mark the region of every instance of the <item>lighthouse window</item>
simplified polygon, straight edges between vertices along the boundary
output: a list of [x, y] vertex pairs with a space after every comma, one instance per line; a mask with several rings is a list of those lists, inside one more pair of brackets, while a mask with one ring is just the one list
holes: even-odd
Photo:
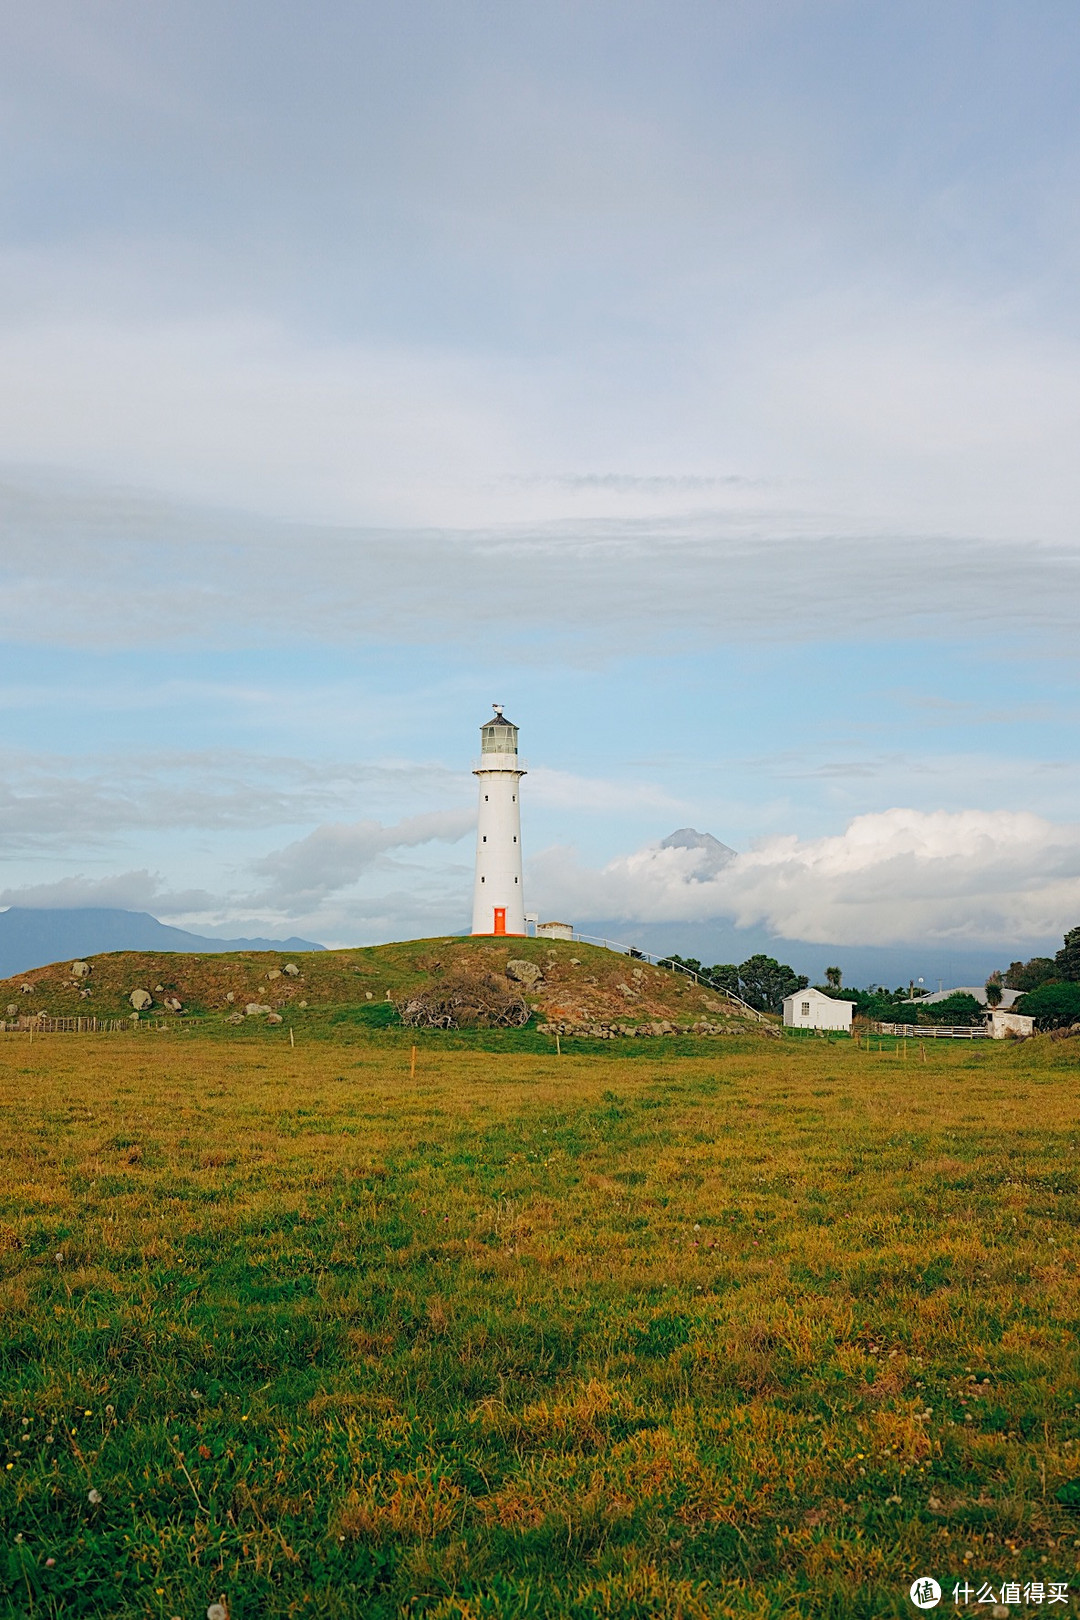
[[516, 834], [513, 838], [514, 843], [518, 842]]
[[482, 884], [485, 882], [485, 878], [482, 874], [480, 880]]
[[485, 802], [488, 802], [489, 798], [488, 794], [484, 794]]
[[518, 877], [515, 876], [515, 884], [517, 884], [519, 880]]
[[487, 842], [487, 836], [483, 834], [482, 839], [483, 842]]

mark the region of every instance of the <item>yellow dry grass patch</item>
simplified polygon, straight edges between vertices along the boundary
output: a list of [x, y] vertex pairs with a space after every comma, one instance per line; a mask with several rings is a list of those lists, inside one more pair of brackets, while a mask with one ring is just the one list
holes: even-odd
[[389, 1475], [370, 1478], [350, 1489], [337, 1516], [339, 1534], [347, 1536], [367, 1536], [379, 1541], [388, 1534], [410, 1539], [428, 1540], [445, 1532], [460, 1513], [467, 1494], [444, 1475], [393, 1470]]

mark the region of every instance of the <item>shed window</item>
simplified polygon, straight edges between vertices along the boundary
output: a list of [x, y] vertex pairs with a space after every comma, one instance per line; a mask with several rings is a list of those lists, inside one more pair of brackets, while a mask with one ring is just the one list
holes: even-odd
[[801, 1015], [807, 1018], [810, 1014], [810, 1004], [807, 1000], [801, 1003]]

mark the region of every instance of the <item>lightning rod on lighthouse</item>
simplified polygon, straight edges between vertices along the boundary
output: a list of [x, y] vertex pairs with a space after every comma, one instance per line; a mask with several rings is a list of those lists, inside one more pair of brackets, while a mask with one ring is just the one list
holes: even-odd
[[479, 805], [472, 935], [525, 935], [520, 822], [520, 782], [526, 768], [517, 751], [518, 728], [503, 716], [502, 705], [494, 704], [494, 717], [481, 727], [481, 756], [473, 768], [479, 783]]

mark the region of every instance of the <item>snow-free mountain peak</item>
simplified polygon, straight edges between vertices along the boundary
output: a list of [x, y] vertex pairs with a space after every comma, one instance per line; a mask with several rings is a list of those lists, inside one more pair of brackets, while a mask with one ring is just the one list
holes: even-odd
[[660, 847], [696, 850], [702, 852], [702, 859], [699, 864], [699, 871], [711, 875], [723, 869], [736, 857], [736, 852], [709, 833], [700, 832], [693, 828], [683, 828], [677, 830], [663, 840]]

